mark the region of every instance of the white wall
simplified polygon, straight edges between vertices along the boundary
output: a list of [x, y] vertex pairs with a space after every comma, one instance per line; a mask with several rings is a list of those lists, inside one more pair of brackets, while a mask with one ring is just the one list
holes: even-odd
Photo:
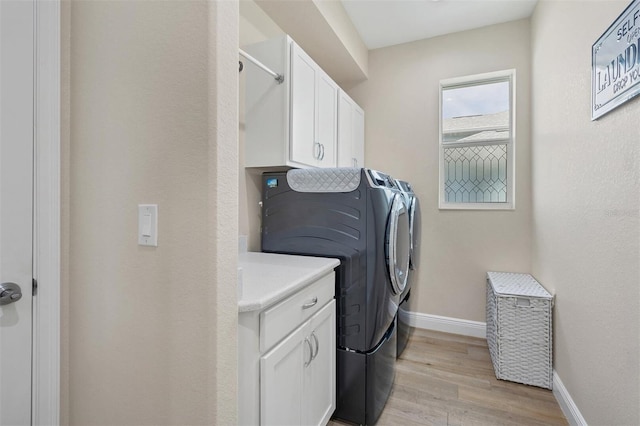
[[[238, 202], [237, 197], [237, 48], [238, 6], [236, 2], [176, 1], [74, 1], [63, 5], [63, 203], [62, 386], [61, 423], [82, 425], [97, 424], [232, 424], [236, 422], [237, 369], [236, 300]], [[140, 202], [159, 204], [158, 248], [137, 246], [137, 206]]]
[[595, 121], [590, 121], [591, 46], [630, 2], [624, 1], [541, 1], [532, 19], [532, 120], [533, 228], [532, 270], [536, 277], [556, 294], [554, 324], [555, 368], [588, 423], [592, 425], [640, 425], [640, 247], [640, 185], [639, 181], [640, 147], [640, 99], [633, 100]]
[[[370, 51], [368, 80], [348, 91], [366, 112], [366, 165], [384, 171], [395, 177], [411, 182], [421, 202], [422, 214], [422, 258], [417, 284], [412, 291], [411, 311], [485, 322], [485, 274], [489, 270], [530, 272], [531, 221], [530, 144], [529, 108], [530, 100], [530, 28], [528, 19]], [[455, 77], [507, 69], [515, 68], [517, 73], [516, 162], [516, 211], [438, 211], [438, 93], [440, 80]]]
[[[240, 152], [238, 165], [239, 169], [239, 229], [240, 235], [248, 236], [248, 251], [260, 251], [260, 216], [261, 212], [258, 205], [261, 199], [261, 170], [244, 168], [244, 112], [245, 80], [248, 72], [263, 72], [253, 68], [240, 72], [239, 99], [239, 140]], [[239, 43], [240, 47], [270, 39], [285, 34], [282, 30], [254, 1], [246, 0], [240, 3]]]

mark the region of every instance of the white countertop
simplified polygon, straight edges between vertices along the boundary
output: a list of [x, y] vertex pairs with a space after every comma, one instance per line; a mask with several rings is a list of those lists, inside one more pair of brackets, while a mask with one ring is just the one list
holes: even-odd
[[263, 309], [285, 298], [327, 274], [340, 264], [339, 259], [252, 252], [247, 252], [239, 254], [239, 270], [238, 311], [245, 312]]

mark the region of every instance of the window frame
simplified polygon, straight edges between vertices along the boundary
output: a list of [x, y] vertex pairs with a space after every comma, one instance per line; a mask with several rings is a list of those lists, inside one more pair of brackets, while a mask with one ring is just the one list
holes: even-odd
[[[440, 81], [439, 90], [439, 210], [515, 210], [515, 184], [516, 118], [516, 69], [511, 69], [493, 72], [446, 79]], [[510, 133], [509, 137], [500, 142], [480, 141], [461, 143], [451, 142], [443, 143], [443, 90], [467, 87], [490, 83], [509, 81], [509, 100], [510, 104], [509, 113]], [[507, 183], [506, 188], [507, 202], [462, 203], [445, 202], [445, 175], [444, 152], [445, 147], [489, 146], [491, 145], [506, 145], [507, 154]]]

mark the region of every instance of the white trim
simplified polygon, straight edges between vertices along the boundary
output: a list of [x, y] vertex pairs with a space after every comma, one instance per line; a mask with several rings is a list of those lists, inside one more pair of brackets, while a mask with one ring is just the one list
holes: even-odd
[[587, 426], [587, 423], [560, 378], [555, 369], [553, 372], [553, 394], [566, 418], [571, 426]]
[[486, 338], [486, 323], [462, 319], [426, 314], [408, 311], [401, 311], [401, 315], [406, 315], [406, 318], [411, 326], [418, 328], [431, 330], [468, 336], [482, 338]]
[[35, 112], [35, 164], [34, 199], [35, 203], [34, 226], [34, 276], [38, 282], [38, 292], [34, 300], [32, 403], [32, 425], [58, 425], [60, 416], [60, 0], [36, 1]]
[[[440, 210], [515, 210], [516, 206], [515, 200], [516, 158], [516, 69], [509, 69], [500, 71], [453, 78], [440, 81], [439, 96], [439, 184], [438, 191], [439, 195], [438, 206]], [[457, 146], [469, 146], [451, 142], [443, 143], [443, 120], [442, 116], [443, 88], [454, 88], [499, 82], [500, 81], [509, 81], [510, 89], [510, 114], [509, 121], [511, 128], [510, 137], [508, 143], [479, 143], [474, 145], [486, 145], [505, 144], [507, 148], [507, 202], [469, 203], [461, 203], [445, 202], [445, 193], [444, 186], [445, 180], [444, 151], [445, 147], [450, 148]]]
[[506, 77], [512, 74], [515, 74], [515, 69], [511, 69], [507, 70], [504, 70], [479, 74], [469, 76], [453, 77], [455, 78], [444, 79], [439, 82], [441, 86], [451, 87], [456, 86], [458, 87], [473, 86], [480, 84], [488, 84], [501, 81]]

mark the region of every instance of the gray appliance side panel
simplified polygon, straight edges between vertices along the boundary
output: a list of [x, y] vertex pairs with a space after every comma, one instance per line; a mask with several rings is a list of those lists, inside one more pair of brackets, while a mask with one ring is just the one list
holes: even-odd
[[366, 180], [362, 179], [357, 189], [348, 193], [310, 193], [293, 191], [288, 184], [285, 171], [280, 173], [264, 173], [263, 178], [262, 238], [261, 247], [264, 252], [284, 253], [337, 258], [341, 260], [341, 265], [337, 268], [336, 284], [337, 346], [366, 351], [371, 345], [367, 340], [365, 325], [367, 312], [367, 263], [368, 259], [367, 242], [367, 187]]
[[364, 352], [369, 351], [379, 343], [397, 313], [399, 298], [392, 293], [386, 258], [385, 243], [389, 212], [394, 190], [370, 187], [362, 169], [363, 176], [357, 189], [348, 193], [302, 193], [291, 190], [284, 173], [265, 173], [263, 177], [262, 250], [266, 252], [307, 255], [339, 258], [342, 264], [337, 270], [336, 297], [337, 321], [337, 346]]

